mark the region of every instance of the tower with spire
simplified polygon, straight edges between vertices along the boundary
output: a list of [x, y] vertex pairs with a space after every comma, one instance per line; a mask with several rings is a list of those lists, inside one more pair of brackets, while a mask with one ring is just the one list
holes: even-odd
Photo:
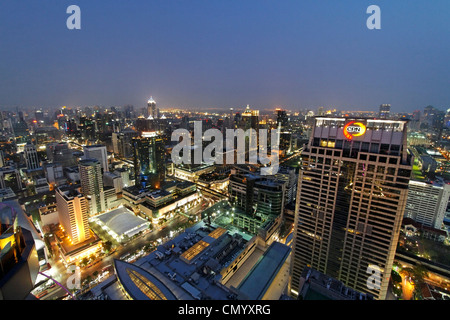
[[156, 119], [157, 117], [156, 107], [156, 103], [154, 99], [151, 96], [147, 103], [147, 107], [148, 119]]

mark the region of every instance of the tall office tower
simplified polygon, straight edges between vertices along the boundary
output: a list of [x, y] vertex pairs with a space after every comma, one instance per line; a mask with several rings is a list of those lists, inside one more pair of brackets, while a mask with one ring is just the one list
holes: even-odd
[[139, 136], [139, 133], [130, 128], [126, 128], [122, 131], [117, 133], [112, 133], [112, 140], [114, 153], [121, 158], [130, 158], [133, 156], [132, 143], [132, 138]]
[[287, 182], [273, 176], [262, 176], [255, 173], [251, 173], [245, 174], [238, 173], [230, 175], [229, 192], [230, 201], [235, 207], [239, 208], [249, 215], [267, 216], [271, 215], [278, 216], [283, 212]]
[[74, 188], [67, 187], [56, 188], [56, 200], [59, 218], [60, 222], [69, 238], [71, 239], [72, 244], [82, 243], [91, 237], [88, 221], [88, 203], [86, 198]]
[[35, 170], [40, 168], [40, 163], [38, 155], [36, 149], [35, 145], [30, 142], [29, 142], [25, 145], [24, 149], [24, 153], [27, 169], [31, 170]]
[[147, 103], [147, 114], [149, 118], [153, 119], [157, 119], [156, 103], [154, 99], [151, 96]]
[[70, 149], [68, 144], [64, 142], [63, 142], [56, 144], [53, 149], [53, 162], [58, 163], [60, 163], [63, 167], [67, 167], [76, 165], [76, 159], [74, 155], [72, 150]]
[[96, 159], [84, 159], [79, 162], [79, 170], [81, 185], [81, 192], [88, 200], [90, 212], [89, 212], [91, 216], [97, 214], [106, 210], [105, 203], [105, 199], [103, 187], [103, 181], [100, 162]]
[[436, 181], [432, 183], [411, 180], [409, 183], [409, 189], [405, 212], [405, 217], [411, 218], [425, 226], [431, 227], [437, 229], [441, 229], [444, 219], [450, 195], [450, 185]]
[[[400, 121], [373, 119], [335, 118], [315, 117], [309, 143], [303, 152], [303, 167], [299, 174], [295, 215], [294, 243], [291, 270], [291, 294], [297, 295], [302, 271], [307, 265], [341, 281], [347, 286], [359, 291], [372, 294], [376, 299], [385, 299], [408, 193], [408, 185], [412, 168], [411, 159], [407, 152], [407, 120]], [[378, 279], [369, 278], [373, 273], [377, 273]]]
[[83, 147], [84, 157], [86, 159], [97, 159], [100, 163], [103, 172], [107, 172], [109, 171], [108, 160], [107, 150], [105, 145], [92, 145], [90, 146], [85, 146]]
[[[251, 147], [256, 144], [256, 153], [260, 145], [259, 144], [259, 110], [251, 110], [248, 104], [245, 111], [242, 114], [241, 123], [237, 127], [246, 131], [250, 129], [255, 129], [256, 137], [251, 136], [246, 136], [246, 146], [245, 144], [246, 155], [245, 159], [249, 161], [249, 156], [254, 148]], [[256, 142], [251, 140], [256, 138]]]
[[276, 109], [277, 115], [277, 120], [276, 118], [277, 123], [277, 127], [279, 127], [283, 130], [287, 128], [289, 124], [289, 118], [287, 115], [287, 114], [286, 110], [278, 109]]
[[389, 104], [381, 104], [379, 108], [379, 118], [382, 119], [389, 119], [390, 117], [390, 111], [391, 105]]
[[277, 113], [277, 127], [280, 131], [280, 139], [279, 146], [280, 154], [281, 156], [285, 156], [286, 154], [291, 152], [292, 146], [292, 134], [289, 129], [289, 118], [285, 110], [280, 109], [276, 109]]
[[144, 188], [148, 186], [159, 189], [161, 182], [163, 182], [165, 178], [165, 146], [162, 138], [151, 133], [138, 138], [134, 138], [132, 143], [133, 147], [134, 159], [135, 181], [135, 185]]

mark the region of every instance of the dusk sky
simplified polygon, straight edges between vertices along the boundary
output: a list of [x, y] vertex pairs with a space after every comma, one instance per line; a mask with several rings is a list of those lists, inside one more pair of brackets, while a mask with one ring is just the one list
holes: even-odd
[[[284, 107], [290, 109], [333, 107], [343, 110], [376, 110], [381, 103], [390, 103], [394, 112], [410, 112], [431, 105], [444, 110], [450, 107], [450, 0], [389, 0], [302, 1], [226, 0], [134, 0], [130, 1], [70, 0], [1, 0], [0, 5], [0, 108], [75, 106], [119, 106], [131, 104], [138, 108], [144, 107], [149, 97], [153, 96], [159, 107], [212, 108], [242, 108], [248, 104], [257, 109]], [[381, 8], [381, 30], [370, 30], [366, 27], [367, 7], [373, 3]], [[81, 8], [81, 30], [67, 30], [67, 7], [73, 3]]]

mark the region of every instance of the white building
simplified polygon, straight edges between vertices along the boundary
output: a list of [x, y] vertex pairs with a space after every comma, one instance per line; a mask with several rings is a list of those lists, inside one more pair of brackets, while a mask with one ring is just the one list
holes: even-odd
[[409, 188], [407, 202], [405, 210], [405, 217], [410, 218], [424, 225], [437, 229], [441, 229], [450, 195], [450, 185], [443, 183], [429, 183], [411, 180], [409, 183]]
[[40, 163], [39, 159], [35, 145], [29, 142], [25, 145], [24, 150], [24, 155], [26, 163], [27, 169], [32, 170], [36, 170], [40, 168]]
[[118, 175], [115, 173], [109, 172], [105, 172], [103, 175], [103, 182], [105, 187], [107, 186], [114, 187], [116, 193], [118, 193], [122, 192], [123, 186], [123, 184], [122, 177]]
[[94, 215], [106, 211], [105, 202], [105, 198], [102, 175], [101, 170], [101, 166], [99, 161], [95, 159], [85, 159], [80, 161], [79, 166], [80, 177], [81, 185], [81, 191], [84, 196], [88, 199], [90, 208], [90, 215]]
[[59, 220], [66, 233], [70, 238], [71, 242], [75, 244], [83, 242], [91, 237], [88, 221], [88, 204], [86, 198], [75, 189], [68, 187], [70, 188], [58, 188], [56, 191], [56, 197], [57, 209], [59, 217]]

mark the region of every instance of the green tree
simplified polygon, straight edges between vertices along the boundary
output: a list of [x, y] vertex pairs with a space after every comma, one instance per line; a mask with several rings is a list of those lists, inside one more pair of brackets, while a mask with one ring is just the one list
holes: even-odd
[[401, 278], [400, 274], [393, 270], [392, 269], [391, 276], [394, 286], [402, 282], [402, 278]]
[[81, 260], [81, 264], [83, 265], [87, 265], [89, 261], [87, 257], [85, 257]]
[[103, 244], [103, 247], [106, 252], [109, 252], [111, 249], [112, 245], [111, 241], [107, 240], [109, 241], [105, 241]]
[[425, 278], [429, 277], [428, 276], [428, 272], [427, 268], [423, 265], [421, 264], [417, 264], [413, 268], [412, 267], [415, 280], [419, 283], [423, 283]]

